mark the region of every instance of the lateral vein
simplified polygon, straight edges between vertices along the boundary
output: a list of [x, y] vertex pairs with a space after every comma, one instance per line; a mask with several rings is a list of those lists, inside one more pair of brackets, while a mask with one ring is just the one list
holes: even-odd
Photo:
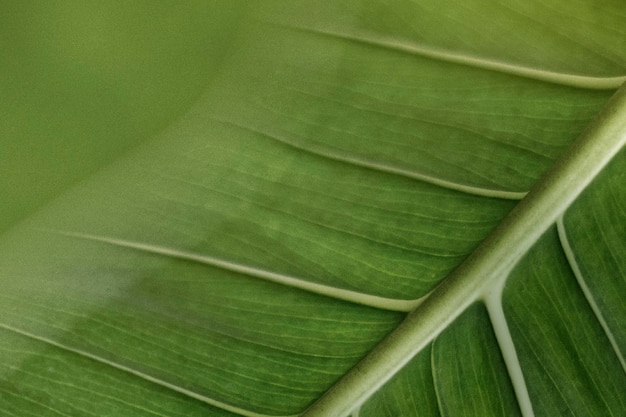
[[501, 281], [486, 291], [482, 298], [487, 310], [503, 358], [523, 417], [534, 417], [533, 407], [514, 343], [505, 316], [502, 305], [502, 298], [503, 288], [507, 275]]
[[[60, 349], [64, 351], [73, 353], [138, 377], [144, 380], [151, 382], [212, 406], [246, 417], [281, 417], [262, 414], [258, 413], [228, 404], [211, 398], [142, 372], [121, 364], [93, 354], [58, 342], [52, 339], [34, 334], [24, 330], [2, 323], [0, 323], [0, 328], [11, 332], [46, 344]], [[298, 417], [296, 416], [283, 416], [286, 417]]]
[[479, 58], [468, 55], [421, 45], [395, 38], [378, 34], [374, 35], [365, 33], [350, 34], [332, 30], [306, 27], [299, 27], [277, 24], [288, 28], [332, 37], [395, 50], [415, 55], [467, 66], [489, 70], [555, 84], [580, 88], [603, 90], [616, 89], [626, 81], [626, 76], [602, 77], [579, 75], [546, 70], [507, 63], [501, 61]]
[[584, 276], [579, 266], [575, 255], [568, 238], [566, 230], [562, 216], [557, 222], [557, 228], [559, 239], [567, 259], [584, 295], [591, 307], [597, 319], [605, 333], [625, 373], [626, 371], [626, 361], [613, 334], [600, 309], [591, 290], [587, 284]]
[[472, 303], [481, 299], [487, 291], [494, 288], [509, 276], [509, 272], [548, 229], [553, 226], [565, 211], [624, 146], [626, 142], [626, 83], [609, 101], [604, 109], [592, 123], [529, 193], [467, 259], [454, 271], [386, 338], [322, 397], [305, 412], [304, 417], [346, 416], [382, 386], [418, 353], [431, 342]]
[[306, 145], [300, 144], [288, 139], [279, 137], [275, 135], [258, 129], [254, 129], [237, 123], [216, 117], [211, 117], [216, 121], [255, 133], [260, 134], [288, 146], [317, 156], [376, 171], [397, 175], [435, 185], [448, 189], [479, 196], [512, 200], [520, 200], [525, 197], [526, 192], [520, 191], [510, 191], [485, 188], [468, 185], [439, 178], [412, 170], [354, 156], [339, 150], [333, 150], [323, 146], [317, 145]]
[[52, 230], [55, 232], [65, 236], [101, 242], [116, 246], [125, 247], [154, 254], [158, 254], [174, 258], [188, 260], [243, 274], [257, 278], [329, 297], [376, 308], [393, 311], [407, 312], [412, 310], [419, 305], [426, 296], [416, 299], [406, 300], [387, 298], [334, 287], [316, 283], [255, 267], [241, 264], [207, 255], [139, 242], [131, 241], [112, 237], [92, 235], [84, 233]]

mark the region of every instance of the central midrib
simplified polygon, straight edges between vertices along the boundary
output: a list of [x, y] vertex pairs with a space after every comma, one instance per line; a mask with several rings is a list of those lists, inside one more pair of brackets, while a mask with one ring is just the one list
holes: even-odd
[[610, 100], [605, 108], [578, 140], [574, 143], [493, 232], [463, 264], [446, 278], [424, 302], [408, 315], [406, 320], [374, 349], [367, 357], [347, 374], [301, 417], [345, 416], [364, 402], [438, 335], [471, 304], [489, 297], [492, 288], [501, 286], [514, 266], [548, 229], [553, 226], [565, 211], [591, 182], [623, 147], [626, 142], [626, 82]]

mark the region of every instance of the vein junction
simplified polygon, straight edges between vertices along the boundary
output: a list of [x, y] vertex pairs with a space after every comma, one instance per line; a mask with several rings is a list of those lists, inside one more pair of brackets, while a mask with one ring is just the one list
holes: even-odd
[[514, 342], [507, 324], [502, 305], [502, 297], [504, 285], [510, 271], [499, 282], [485, 292], [482, 299], [486, 307], [499, 346], [512, 383], [513, 388], [523, 417], [534, 417], [534, 413], [531, 401], [517, 353]]
[[[512, 269], [547, 230], [557, 222], [568, 208], [613, 158], [619, 153], [626, 143], [626, 83], [612, 98], [596, 120], [555, 164], [552, 168], [500, 224], [488, 238], [417, 308], [409, 314], [403, 323], [303, 415], [307, 417], [326, 417], [331, 409], [336, 416], [345, 416], [365, 401], [436, 337], [470, 305], [475, 301], [486, 300], [491, 304], [491, 314], [501, 328], [499, 342], [506, 348], [510, 343], [506, 323], [498, 320], [501, 313], [499, 289], [503, 285]], [[525, 388], [519, 381], [515, 389], [522, 407], [526, 399]], [[509, 348], [507, 364], [514, 371], [520, 364]], [[524, 416], [532, 416], [530, 407]], [[490, 295], [495, 290], [497, 295]]]

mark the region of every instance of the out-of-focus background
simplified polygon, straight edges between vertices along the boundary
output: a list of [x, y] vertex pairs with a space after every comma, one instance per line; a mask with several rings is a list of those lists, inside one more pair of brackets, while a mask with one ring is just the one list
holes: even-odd
[[234, 1], [118, 1], [21, 1], [0, 1], [0, 178], [0, 232], [7, 229], [63, 190], [111, 161], [146, 138], [152, 137], [187, 110], [202, 93], [217, 70], [229, 39], [237, 30], [238, 15], [243, 11]]

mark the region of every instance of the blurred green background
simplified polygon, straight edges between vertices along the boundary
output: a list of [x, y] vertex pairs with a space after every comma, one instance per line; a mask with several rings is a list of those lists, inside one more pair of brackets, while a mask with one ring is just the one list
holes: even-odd
[[0, 233], [26, 217], [44, 203], [138, 144], [156, 134], [186, 111], [206, 89], [228, 50], [231, 39], [235, 36], [243, 3], [231, 0], [167, 1], [22, 1], [0, 1]]

